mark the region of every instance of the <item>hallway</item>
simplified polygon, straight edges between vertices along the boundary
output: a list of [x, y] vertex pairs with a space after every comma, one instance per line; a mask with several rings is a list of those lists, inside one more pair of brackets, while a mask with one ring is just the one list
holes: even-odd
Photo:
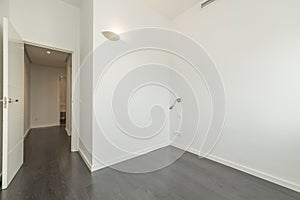
[[70, 153], [70, 140], [63, 127], [50, 127], [52, 128], [35, 129], [31, 130], [25, 141], [25, 161], [23, 166], [7, 190], [0, 192], [1, 196], [1, 200], [61, 200], [65, 199], [72, 200], [85, 200], [89, 199], [114, 200], [222, 200], [295, 200], [300, 199], [300, 194], [238, 171], [205, 159], [199, 160], [196, 156], [189, 153], [184, 154], [180, 159], [165, 169], [150, 173], [144, 174], [132, 174], [124, 173], [108, 168], [96, 172], [91, 175], [78, 153]]

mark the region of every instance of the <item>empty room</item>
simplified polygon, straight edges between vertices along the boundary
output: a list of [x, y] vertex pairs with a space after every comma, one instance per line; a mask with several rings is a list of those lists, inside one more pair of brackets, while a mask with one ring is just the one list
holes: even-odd
[[0, 142], [0, 167], [1, 182], [0, 199], [9, 200], [171, 200], [300, 200], [300, 47], [300, 0], [290, 0], [134, 0], [0, 0]]

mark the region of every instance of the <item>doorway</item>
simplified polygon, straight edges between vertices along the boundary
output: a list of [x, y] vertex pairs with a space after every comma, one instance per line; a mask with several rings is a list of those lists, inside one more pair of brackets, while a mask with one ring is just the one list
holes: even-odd
[[[1, 188], [6, 189], [13, 179], [23, 164], [24, 152], [24, 140], [29, 130], [37, 127], [60, 126], [60, 115], [58, 95], [59, 83], [59, 76], [66, 76], [66, 80], [65, 113], [66, 111], [65, 124], [63, 127], [59, 127], [60, 130], [67, 130], [60, 133], [64, 134], [67, 133], [70, 137], [72, 134], [71, 112], [72, 113], [71, 99], [72, 93], [72, 57], [76, 63], [76, 59], [72, 56], [73, 52], [61, 50], [36, 44], [25, 42], [7, 18], [3, 18], [0, 22], [0, 67], [1, 97], [0, 101], [2, 105], [0, 111], [1, 127], [0, 148], [1, 160], [0, 162]], [[77, 138], [71, 137], [73, 141]], [[71, 148], [73, 143], [71, 141]], [[55, 84], [49, 84], [50, 82]]]
[[72, 78], [72, 54], [69, 52], [57, 50], [52, 48], [48, 48], [36, 45], [25, 43], [24, 50], [25, 51], [24, 58], [24, 71], [25, 69], [24, 77], [24, 125], [25, 135], [27, 135], [30, 129], [58, 126], [63, 126], [68, 136], [71, 136], [72, 127], [71, 118], [72, 109], [71, 102], [72, 90], [71, 92]]

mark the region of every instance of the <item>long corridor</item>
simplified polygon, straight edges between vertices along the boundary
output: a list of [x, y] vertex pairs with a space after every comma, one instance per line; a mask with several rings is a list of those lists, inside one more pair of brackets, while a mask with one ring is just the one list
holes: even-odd
[[185, 153], [182, 157], [170, 166], [159, 171], [143, 174], [130, 174], [116, 171], [110, 168], [106, 168], [91, 174], [78, 153], [70, 153], [70, 139], [65, 132], [64, 127], [50, 127], [52, 128], [35, 129], [31, 130], [25, 141], [25, 160], [24, 164], [7, 190], [0, 192], [1, 200], [90, 200], [88, 199], [99, 200], [300, 200], [300, 194], [244, 173], [205, 159], [198, 159], [198, 157], [189, 153]]

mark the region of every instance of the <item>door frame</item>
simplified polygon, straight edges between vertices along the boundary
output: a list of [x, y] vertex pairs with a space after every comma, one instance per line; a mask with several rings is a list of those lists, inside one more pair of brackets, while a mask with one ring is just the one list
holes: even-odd
[[[64, 78], [66, 82], [65, 81], [66, 86], [65, 86], [66, 88], [65, 89], [66, 95], [68, 91], [67, 90], [67, 73], [65, 76], [64, 75], [62, 79], [62, 76], [59, 76], [57, 82], [57, 100], [58, 104], [57, 102], [58, 108], [57, 107], [58, 111], [58, 124], [60, 124], [60, 102], [61, 104], [60, 98], [61, 84], [60, 86], [61, 82], [61, 78], [62, 80]], [[66, 130], [67, 134], [70, 136], [68, 132], [70, 130]], [[67, 108], [67, 105], [66, 106]], [[71, 110], [72, 112], [72, 109]]]
[[71, 95], [70, 99], [71, 105], [71, 114], [70, 112], [71, 118], [70, 124], [71, 128], [70, 132], [71, 142], [70, 151], [73, 152], [79, 151], [78, 150], [78, 137], [75, 136], [76, 133], [74, 133], [74, 119], [73, 121], [74, 111], [73, 107], [74, 105], [73, 101], [74, 95], [73, 97], [74, 93], [73, 90], [76, 78], [74, 67], [74, 60], [76, 59], [74, 51], [69, 50], [55, 47], [38, 43], [24, 40], [24, 45], [29, 45], [44, 48], [46, 49], [58, 51], [70, 54], [72, 59], [71, 70], [72, 70], [71, 77]]

